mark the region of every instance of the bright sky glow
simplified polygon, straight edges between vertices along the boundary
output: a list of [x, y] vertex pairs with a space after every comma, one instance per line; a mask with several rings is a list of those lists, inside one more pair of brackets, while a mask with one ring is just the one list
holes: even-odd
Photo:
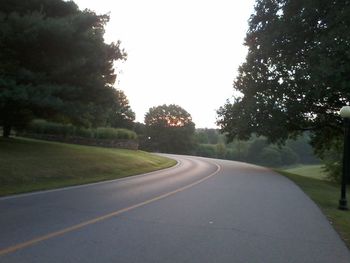
[[176, 104], [182, 107], [191, 114], [197, 128], [215, 128], [216, 110], [226, 102], [233, 94], [232, 83], [236, 76], [239, 65], [244, 61], [247, 51], [243, 44], [245, 35], [248, 28], [248, 20], [253, 10], [254, 0], [134, 0], [74, 0], [81, 9], [89, 8], [99, 14], [110, 12], [111, 19], [106, 28], [105, 42], [121, 41], [123, 47], [129, 55], [126, 62], [117, 65], [118, 75], [118, 82], [115, 87], [124, 91], [129, 100], [131, 107], [136, 114], [136, 121], [143, 122], [145, 113], [152, 107], [164, 104]]

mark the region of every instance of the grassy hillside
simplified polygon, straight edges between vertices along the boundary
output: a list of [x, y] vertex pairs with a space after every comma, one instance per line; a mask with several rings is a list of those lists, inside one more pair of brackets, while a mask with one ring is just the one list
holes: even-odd
[[68, 186], [118, 178], [139, 174], [169, 167], [175, 164], [175, 161], [166, 158], [140, 151], [135, 151], [120, 149], [113, 149], [49, 142], [19, 138], [14, 139], [0, 139], [0, 196], [17, 193]]

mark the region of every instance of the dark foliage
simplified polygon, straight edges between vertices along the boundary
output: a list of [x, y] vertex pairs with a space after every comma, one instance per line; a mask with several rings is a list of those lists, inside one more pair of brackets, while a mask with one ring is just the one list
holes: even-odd
[[115, 90], [114, 92], [114, 96], [113, 98], [114, 102], [111, 108], [110, 107], [110, 112], [107, 118], [107, 126], [110, 126], [114, 128], [125, 128], [129, 129], [133, 128], [135, 118], [135, 114], [132, 110], [129, 104], [129, 102], [125, 94], [122, 90]]
[[164, 105], [150, 108], [148, 113], [145, 116], [146, 135], [145, 137], [147, 141], [146, 144], [149, 150], [171, 153], [179, 153], [183, 154], [190, 153], [194, 147], [194, 139], [195, 125], [192, 121], [191, 115], [184, 109], [177, 105], [172, 104], [170, 105]]
[[80, 11], [74, 2], [67, 2], [60, 0], [1, 0], [0, 9], [0, 126], [3, 126], [4, 131], [9, 131], [13, 127], [21, 129], [34, 117], [39, 117], [47, 119], [58, 119], [86, 126], [96, 126], [105, 124], [110, 108], [114, 102], [112, 98], [115, 91], [112, 86], [115, 81], [116, 75], [113, 68], [113, 61], [126, 58], [126, 54], [121, 50], [118, 43], [105, 44], [103, 38], [105, 25], [109, 19], [108, 15], [97, 15], [90, 10]]
[[265, 136], [272, 142], [283, 142], [288, 138], [297, 136], [306, 130], [310, 131], [312, 144], [316, 152], [320, 155], [332, 146], [333, 139], [341, 136], [342, 132], [341, 120], [337, 111], [344, 105], [350, 103], [350, 34], [350, 1], [338, 0], [333, 1], [323, 0], [257, 0], [254, 13], [251, 17], [245, 43], [249, 49], [246, 61], [239, 69], [239, 75], [234, 83], [234, 88], [240, 92], [241, 96], [236, 98], [233, 103], [227, 102], [218, 112], [219, 116], [218, 123], [231, 140], [237, 137], [241, 139], [248, 139], [253, 133]]

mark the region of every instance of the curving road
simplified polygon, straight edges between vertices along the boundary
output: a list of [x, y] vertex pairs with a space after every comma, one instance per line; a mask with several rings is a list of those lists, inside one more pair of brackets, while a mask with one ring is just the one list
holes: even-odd
[[346, 263], [350, 262], [350, 253], [317, 206], [291, 181], [264, 168], [236, 162], [195, 157], [168, 155], [178, 161], [178, 165], [172, 168], [148, 174], [113, 181], [10, 197], [0, 198], [0, 262], [125, 262], [160, 263], [171, 262], [239, 262], [250, 263], [259, 262], [278, 263], [329, 262]]

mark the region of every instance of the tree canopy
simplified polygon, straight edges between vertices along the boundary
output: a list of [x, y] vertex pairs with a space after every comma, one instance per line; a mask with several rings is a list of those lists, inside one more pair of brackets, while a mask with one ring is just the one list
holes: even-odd
[[146, 133], [149, 141], [150, 150], [172, 153], [189, 153], [192, 149], [194, 145], [194, 139], [195, 125], [192, 121], [192, 117], [186, 110], [175, 104], [165, 105], [150, 108], [145, 117]]
[[2, 0], [0, 12], [0, 124], [4, 129], [4, 135], [7, 135], [11, 127], [20, 127], [24, 125], [33, 117], [65, 119], [78, 124], [97, 126], [105, 123], [109, 114], [109, 110], [115, 101], [111, 98], [116, 94], [113, 87], [116, 77], [113, 67], [114, 60], [126, 59], [126, 53], [120, 49], [120, 42], [108, 44], [104, 43], [104, 27], [109, 19], [108, 15], [98, 15], [88, 10], [81, 11], [73, 1], [51, 0]]
[[112, 127], [115, 128], [126, 128], [130, 129], [134, 127], [135, 114], [132, 110], [129, 104], [129, 102], [125, 94], [122, 90], [117, 90], [117, 88], [114, 92], [114, 96], [113, 98], [114, 102], [112, 107], [110, 108], [110, 112], [107, 121], [107, 125]]
[[245, 44], [248, 48], [248, 54], [246, 60], [239, 69], [239, 74], [234, 83], [234, 88], [241, 93], [234, 99], [233, 103], [228, 102], [218, 110], [218, 123], [231, 140], [236, 137], [246, 140], [252, 133], [265, 136], [272, 142], [282, 142], [291, 136], [296, 136], [306, 130], [310, 130], [312, 138], [312, 143], [316, 150], [322, 152], [332, 143], [332, 139], [337, 137], [342, 133], [341, 120], [337, 111], [344, 105], [350, 103], [350, 37], [349, 33], [350, 25], [350, 1], [338, 0], [331, 1], [325, 0], [257, 0], [255, 10], [249, 21], [249, 29], [246, 36]]

